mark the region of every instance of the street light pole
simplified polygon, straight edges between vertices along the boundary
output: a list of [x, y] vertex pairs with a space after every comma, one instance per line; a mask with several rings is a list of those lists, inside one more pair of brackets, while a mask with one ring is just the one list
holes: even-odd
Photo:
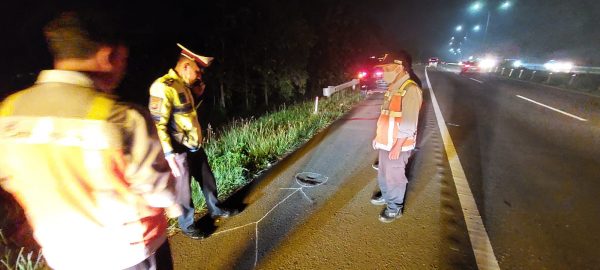
[[487, 50], [487, 33], [489, 25], [491, 13], [488, 9], [487, 16], [486, 27], [485, 27], [483, 44], [484, 46], [484, 50], [488, 51]]

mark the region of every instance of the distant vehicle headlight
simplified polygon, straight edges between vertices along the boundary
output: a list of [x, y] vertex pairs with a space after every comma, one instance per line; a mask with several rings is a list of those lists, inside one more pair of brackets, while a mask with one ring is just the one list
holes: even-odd
[[517, 61], [513, 62], [513, 67], [518, 68], [522, 66], [523, 64], [521, 60], [515, 60]]
[[497, 60], [493, 58], [483, 58], [479, 63], [479, 67], [482, 68], [491, 68], [497, 65]]
[[573, 67], [573, 63], [569, 62], [551, 61], [548, 62], [544, 64], [544, 66], [547, 70], [554, 72], [570, 72]]

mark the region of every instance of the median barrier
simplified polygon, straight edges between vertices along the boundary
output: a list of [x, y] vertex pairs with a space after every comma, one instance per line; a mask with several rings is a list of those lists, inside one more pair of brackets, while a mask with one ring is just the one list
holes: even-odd
[[600, 74], [586, 73], [578, 73], [552, 72], [545, 70], [534, 70], [526, 68], [495, 67], [491, 69], [490, 73], [499, 76], [524, 81], [526, 81], [568, 89], [591, 93], [600, 94]]

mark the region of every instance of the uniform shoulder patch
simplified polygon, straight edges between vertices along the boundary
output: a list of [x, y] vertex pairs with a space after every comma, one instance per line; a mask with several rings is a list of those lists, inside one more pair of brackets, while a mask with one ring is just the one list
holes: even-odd
[[172, 84], [173, 84], [175, 80], [172, 78], [168, 78], [164, 80], [164, 83], [168, 86], [172, 86]]
[[162, 103], [163, 99], [159, 97], [151, 96], [150, 95], [149, 110], [152, 112], [160, 112], [160, 110]]

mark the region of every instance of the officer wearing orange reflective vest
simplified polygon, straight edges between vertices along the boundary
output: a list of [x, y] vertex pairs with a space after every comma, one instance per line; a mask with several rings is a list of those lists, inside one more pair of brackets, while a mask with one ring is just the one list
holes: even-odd
[[416, 82], [409, 77], [412, 72], [412, 60], [409, 54], [403, 51], [398, 54], [386, 54], [380, 65], [383, 70], [383, 78], [389, 85], [384, 97], [380, 115], [377, 122], [376, 136], [372, 143], [374, 149], [378, 149], [379, 153], [378, 183], [382, 196], [371, 199], [372, 204], [387, 206], [380, 212], [379, 220], [383, 222], [391, 222], [402, 215], [402, 211], [404, 207], [404, 199], [408, 180], [405, 173], [406, 165], [416, 144], [418, 117], [422, 101], [422, 91]]
[[172, 263], [166, 237], [167, 222], [165, 212], [176, 218], [182, 211], [176, 202], [175, 183], [161, 149], [152, 120], [147, 110], [116, 101], [110, 94], [118, 85], [125, 72], [128, 50], [121, 36], [121, 24], [97, 9], [63, 13], [49, 23], [44, 30], [54, 61], [54, 69], [42, 71], [34, 85], [10, 96], [0, 104], [0, 183], [5, 190], [11, 193], [24, 209], [36, 240], [40, 244], [45, 260], [52, 269], [155, 269], [159, 267], [172, 268]]
[[177, 189], [179, 202], [183, 208], [183, 214], [178, 221], [183, 233], [192, 239], [201, 239], [205, 237], [204, 233], [194, 226], [194, 210], [190, 187], [192, 177], [199, 183], [206, 202], [209, 213], [212, 218], [225, 218], [237, 213], [233, 210], [228, 210], [218, 206], [217, 189], [215, 178], [208, 163], [208, 158], [202, 146], [202, 137], [201, 128], [197, 116], [193, 93], [201, 95], [205, 87], [201, 77], [204, 69], [210, 65], [213, 58], [200, 55], [194, 53], [180, 44], [177, 44], [181, 50], [181, 54], [174, 69], [170, 69], [168, 73], [154, 81], [149, 90], [150, 94], [149, 109], [153, 117], [164, 152], [172, 172], [178, 179]]

